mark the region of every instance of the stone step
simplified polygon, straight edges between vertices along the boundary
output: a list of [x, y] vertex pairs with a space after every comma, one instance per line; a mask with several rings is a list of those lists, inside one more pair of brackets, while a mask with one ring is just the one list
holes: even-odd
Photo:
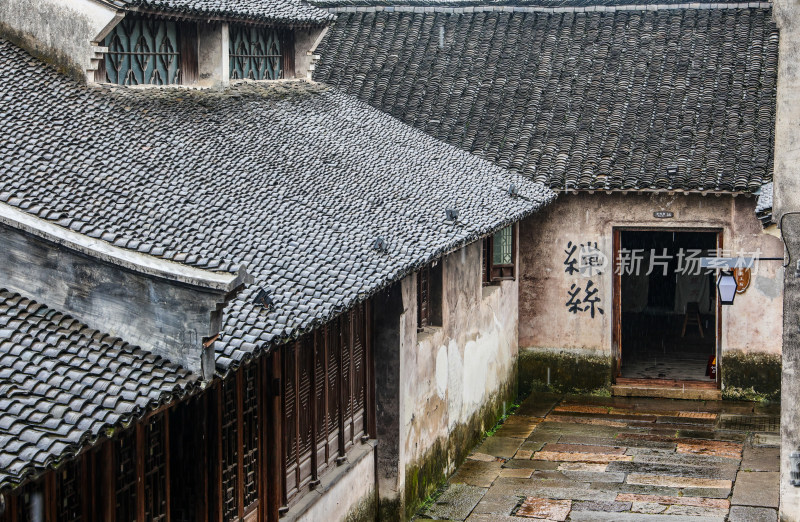
[[686, 387], [661, 386], [655, 385], [612, 385], [612, 395], [626, 397], [650, 397], [693, 400], [721, 400], [721, 390], [714, 388], [709, 388], [705, 387], [699, 388], [686, 386]]

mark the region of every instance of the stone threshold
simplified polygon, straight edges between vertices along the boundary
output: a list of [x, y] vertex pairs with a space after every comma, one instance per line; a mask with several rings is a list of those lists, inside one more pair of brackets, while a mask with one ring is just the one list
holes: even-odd
[[646, 397], [693, 400], [722, 400], [721, 392], [713, 381], [685, 381], [654, 379], [632, 379], [618, 378], [616, 384], [612, 385], [612, 395], [628, 397]]

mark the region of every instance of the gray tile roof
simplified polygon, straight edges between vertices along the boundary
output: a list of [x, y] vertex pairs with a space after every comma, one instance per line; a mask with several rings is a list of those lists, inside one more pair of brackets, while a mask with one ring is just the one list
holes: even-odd
[[[243, 263], [256, 280], [225, 308], [222, 338], [215, 343], [219, 374], [268, 345], [315, 327], [430, 260], [534, 212], [555, 197], [547, 188], [432, 138], [363, 103], [327, 87], [300, 82], [248, 83], [220, 91], [161, 88], [137, 89], [81, 86], [42, 65], [11, 44], [0, 40], [0, 137], [0, 201], [87, 235], [123, 247], [213, 270], [231, 270]], [[269, 311], [253, 301], [261, 288], [269, 291], [275, 304]], [[378, 235], [390, 245], [386, 254], [371, 248]], [[458, 224], [445, 221], [446, 208], [459, 209]], [[507, 192], [513, 182], [521, 197], [510, 197]]]
[[748, 2], [741, 0], [705, 0], [701, 1], [679, 0], [498, 0], [491, 1], [481, 0], [310, 0], [313, 5], [326, 8], [359, 7], [392, 7], [396, 8], [409, 7], [416, 7], [461, 9], [467, 7], [475, 7], [474, 11], [483, 10], [489, 11], [498, 10], [505, 10], [510, 11], [518, 7], [534, 7], [554, 9], [562, 9], [596, 7], [621, 7], [650, 6], [669, 7], [687, 5], [700, 8], [725, 6], [739, 4], [765, 4], [769, 5], [769, 1], [759, 2]]
[[122, 8], [141, 8], [146, 10], [163, 11], [179, 15], [200, 16], [218, 16], [272, 23], [317, 25], [325, 23], [332, 19], [331, 15], [324, 10], [311, 5], [304, 0], [105, 0], [113, 5]]
[[[437, 138], [558, 189], [673, 189], [721, 191], [753, 191], [772, 178], [778, 34], [769, 8], [724, 8], [725, 4], [698, 4], [698, 8], [615, 10], [598, 7], [596, 12], [474, 12], [449, 13], [444, 9], [413, 13], [365, 8], [363, 12], [342, 12], [319, 48], [322, 59], [313, 76], [376, 107]], [[444, 46], [439, 42], [443, 26]]]
[[108, 432], [127, 425], [151, 409], [197, 390], [197, 378], [181, 368], [109, 335], [90, 329], [72, 317], [60, 313], [30, 299], [0, 288], [0, 491], [19, 483], [70, 457]]

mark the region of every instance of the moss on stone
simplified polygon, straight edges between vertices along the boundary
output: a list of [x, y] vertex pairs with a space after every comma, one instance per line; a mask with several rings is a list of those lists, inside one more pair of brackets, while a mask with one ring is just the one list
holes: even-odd
[[378, 518], [378, 508], [377, 493], [374, 489], [370, 494], [364, 497], [355, 507], [350, 510], [345, 519], [345, 522], [373, 522], [376, 520], [384, 520]]
[[740, 351], [724, 352], [721, 367], [724, 399], [735, 400], [780, 401], [781, 375], [782, 366], [780, 355], [756, 353], [748, 353]]
[[[449, 475], [464, 462], [471, 451], [483, 438], [484, 432], [495, 425], [503, 415], [506, 407], [515, 402], [517, 395], [517, 366], [515, 365], [509, 375], [509, 379], [491, 399], [464, 424], [460, 424], [453, 429], [447, 438], [441, 438], [417, 461], [406, 466], [404, 495], [405, 505], [403, 516], [405, 520], [411, 519], [426, 499], [433, 495], [446, 481]], [[389, 515], [381, 500], [380, 520], [400, 520], [397, 518], [382, 518]]]
[[[610, 356], [590, 356], [570, 353], [565, 351], [560, 352], [546, 351], [531, 349], [521, 349], [519, 355], [519, 390], [524, 395], [534, 392], [552, 391], [560, 393], [597, 393], [601, 391], [610, 389], [612, 378], [612, 360]], [[548, 386], [548, 368], [550, 373]]]

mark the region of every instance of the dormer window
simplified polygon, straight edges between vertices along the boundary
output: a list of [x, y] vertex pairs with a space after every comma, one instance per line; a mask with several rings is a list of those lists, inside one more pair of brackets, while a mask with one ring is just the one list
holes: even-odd
[[284, 63], [285, 47], [290, 45], [287, 36], [287, 31], [281, 31], [274, 28], [256, 27], [231, 24], [229, 30], [229, 57], [230, 79], [273, 80], [285, 78], [284, 68], [288, 65]]
[[194, 24], [182, 24], [171, 21], [130, 16], [123, 19], [105, 38], [104, 45], [109, 49], [98, 71], [98, 81], [130, 86], [135, 85], [168, 85], [186, 83], [194, 80], [197, 68], [196, 52], [191, 52], [196, 46], [196, 28]]

